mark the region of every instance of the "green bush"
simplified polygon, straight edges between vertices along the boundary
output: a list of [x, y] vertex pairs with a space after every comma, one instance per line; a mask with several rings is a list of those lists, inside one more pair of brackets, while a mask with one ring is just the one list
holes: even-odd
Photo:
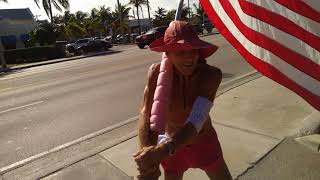
[[43, 46], [39, 47], [34, 47], [22, 49], [5, 50], [4, 55], [7, 64], [14, 64], [29, 63], [43, 61], [66, 57], [65, 56], [65, 50], [63, 47], [55, 46]]

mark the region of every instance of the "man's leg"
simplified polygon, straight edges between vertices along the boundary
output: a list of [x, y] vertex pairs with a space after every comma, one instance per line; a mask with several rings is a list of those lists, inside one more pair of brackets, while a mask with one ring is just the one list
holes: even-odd
[[165, 178], [163, 179], [168, 180], [182, 180], [183, 176], [183, 173], [179, 173], [171, 174], [173, 173], [164, 172], [164, 176]]
[[232, 177], [230, 172], [225, 162], [223, 161], [219, 166], [217, 169], [211, 170], [212, 169], [208, 170], [205, 171], [208, 176], [210, 179], [211, 180], [232, 180]]

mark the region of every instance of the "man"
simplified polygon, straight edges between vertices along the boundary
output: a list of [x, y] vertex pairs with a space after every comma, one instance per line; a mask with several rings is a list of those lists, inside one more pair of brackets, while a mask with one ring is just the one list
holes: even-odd
[[190, 168], [199, 168], [205, 171], [209, 178], [217, 180], [230, 180], [232, 178], [223, 158], [222, 151], [215, 131], [211, 123], [209, 112], [212, 106], [218, 88], [222, 79], [222, 74], [220, 69], [207, 65], [205, 59], [217, 50], [216, 46], [200, 40], [189, 23], [181, 21], [173, 21], [166, 31], [164, 37], [157, 40], [150, 45], [150, 50], [161, 52], [165, 52], [167, 57], [173, 64], [173, 76], [170, 100], [169, 109], [166, 115], [167, 121], [165, 131], [167, 135], [161, 135], [160, 143], [157, 143], [159, 133], [150, 130], [150, 122], [151, 110], [159, 72], [160, 64], [155, 64], [150, 67], [148, 74], [148, 81], [144, 93], [144, 97], [143, 106], [140, 114], [139, 129], [140, 151], [133, 155], [137, 164], [140, 174], [137, 179], [149, 180], [156, 179], [160, 176], [159, 163], [163, 166], [165, 180], [181, 180], [185, 171]]

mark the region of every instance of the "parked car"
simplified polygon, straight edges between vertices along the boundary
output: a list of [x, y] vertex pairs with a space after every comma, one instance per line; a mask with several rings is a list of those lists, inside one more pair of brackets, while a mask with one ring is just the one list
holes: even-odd
[[209, 22], [202, 24], [202, 28], [208, 32], [206, 33], [211, 33], [213, 29], [213, 25]]
[[107, 36], [103, 39], [109, 42], [111, 42], [113, 37], [111, 36]]
[[76, 54], [79, 55], [83, 53], [86, 53], [95, 51], [99, 51], [104, 50], [104, 51], [108, 50], [108, 49], [113, 47], [111, 43], [105, 40], [101, 39], [97, 39], [95, 40], [90, 40], [88, 43], [84, 44], [83, 45], [78, 47], [76, 51]]
[[139, 48], [143, 49], [146, 45], [150, 45], [153, 41], [163, 36], [167, 28], [168, 27], [156, 27], [151, 29], [144, 34], [136, 37], [135, 42], [138, 46]]
[[71, 43], [66, 45], [66, 48], [69, 53], [76, 53], [76, 50], [79, 49], [77, 48], [86, 44], [93, 39], [91, 38], [83, 38], [85, 39], [80, 39], [75, 42], [76, 43]]
[[123, 39], [124, 36], [124, 42], [127, 43], [130, 41], [130, 37], [129, 34], [124, 34], [124, 35], [123, 37], [120, 33], [119, 35], [117, 35], [116, 39], [117, 43], [122, 43]]

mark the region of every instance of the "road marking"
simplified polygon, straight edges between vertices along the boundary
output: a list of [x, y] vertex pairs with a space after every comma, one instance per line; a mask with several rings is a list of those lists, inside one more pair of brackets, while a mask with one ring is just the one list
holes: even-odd
[[[119, 128], [128, 124], [134, 122], [138, 120], [138, 116], [135, 116], [119, 123], [110, 126], [100, 130], [87, 135], [81, 137], [77, 139], [66, 143], [44, 152], [35, 155], [20, 161], [14, 163], [5, 167], [0, 167], [0, 176], [8, 172], [18, 168], [32, 162], [45, 156], [52, 153], [57, 152], [69, 147], [80, 143], [87, 140], [91, 139], [95, 137], [109, 132]], [[132, 137], [138, 135], [136, 131], [132, 133], [129, 133]], [[21, 146], [16, 149], [17, 151], [21, 149]]]
[[[23, 88], [27, 88], [29, 87], [45, 85], [45, 84], [50, 83], [50, 84], [62, 79], [65, 80], [70, 80], [78, 78], [83, 75], [87, 75], [91, 73], [96, 71], [102, 74], [118, 70], [122, 68], [127, 68], [131, 66], [130, 64], [124, 63], [120, 63], [122, 64], [117, 64], [109, 66], [110, 68], [110, 69], [103, 71], [102, 71], [99, 69], [93, 69], [88, 71], [77, 73], [72, 74], [72, 75], [61, 77], [51, 79], [25, 85], [11, 88], [0, 89], [0, 93], [2, 93], [10, 91], [19, 90]], [[148, 63], [150, 62], [143, 62], [135, 65], [143, 65]], [[111, 69], [112, 66], [113, 69]]]
[[9, 112], [20, 109], [28, 107], [37, 105], [42, 103], [45, 101], [39, 101], [37, 102], [36, 102], [29, 104], [13, 108], [8, 109], [3, 111], [0, 111], [0, 115], [1, 114]]

